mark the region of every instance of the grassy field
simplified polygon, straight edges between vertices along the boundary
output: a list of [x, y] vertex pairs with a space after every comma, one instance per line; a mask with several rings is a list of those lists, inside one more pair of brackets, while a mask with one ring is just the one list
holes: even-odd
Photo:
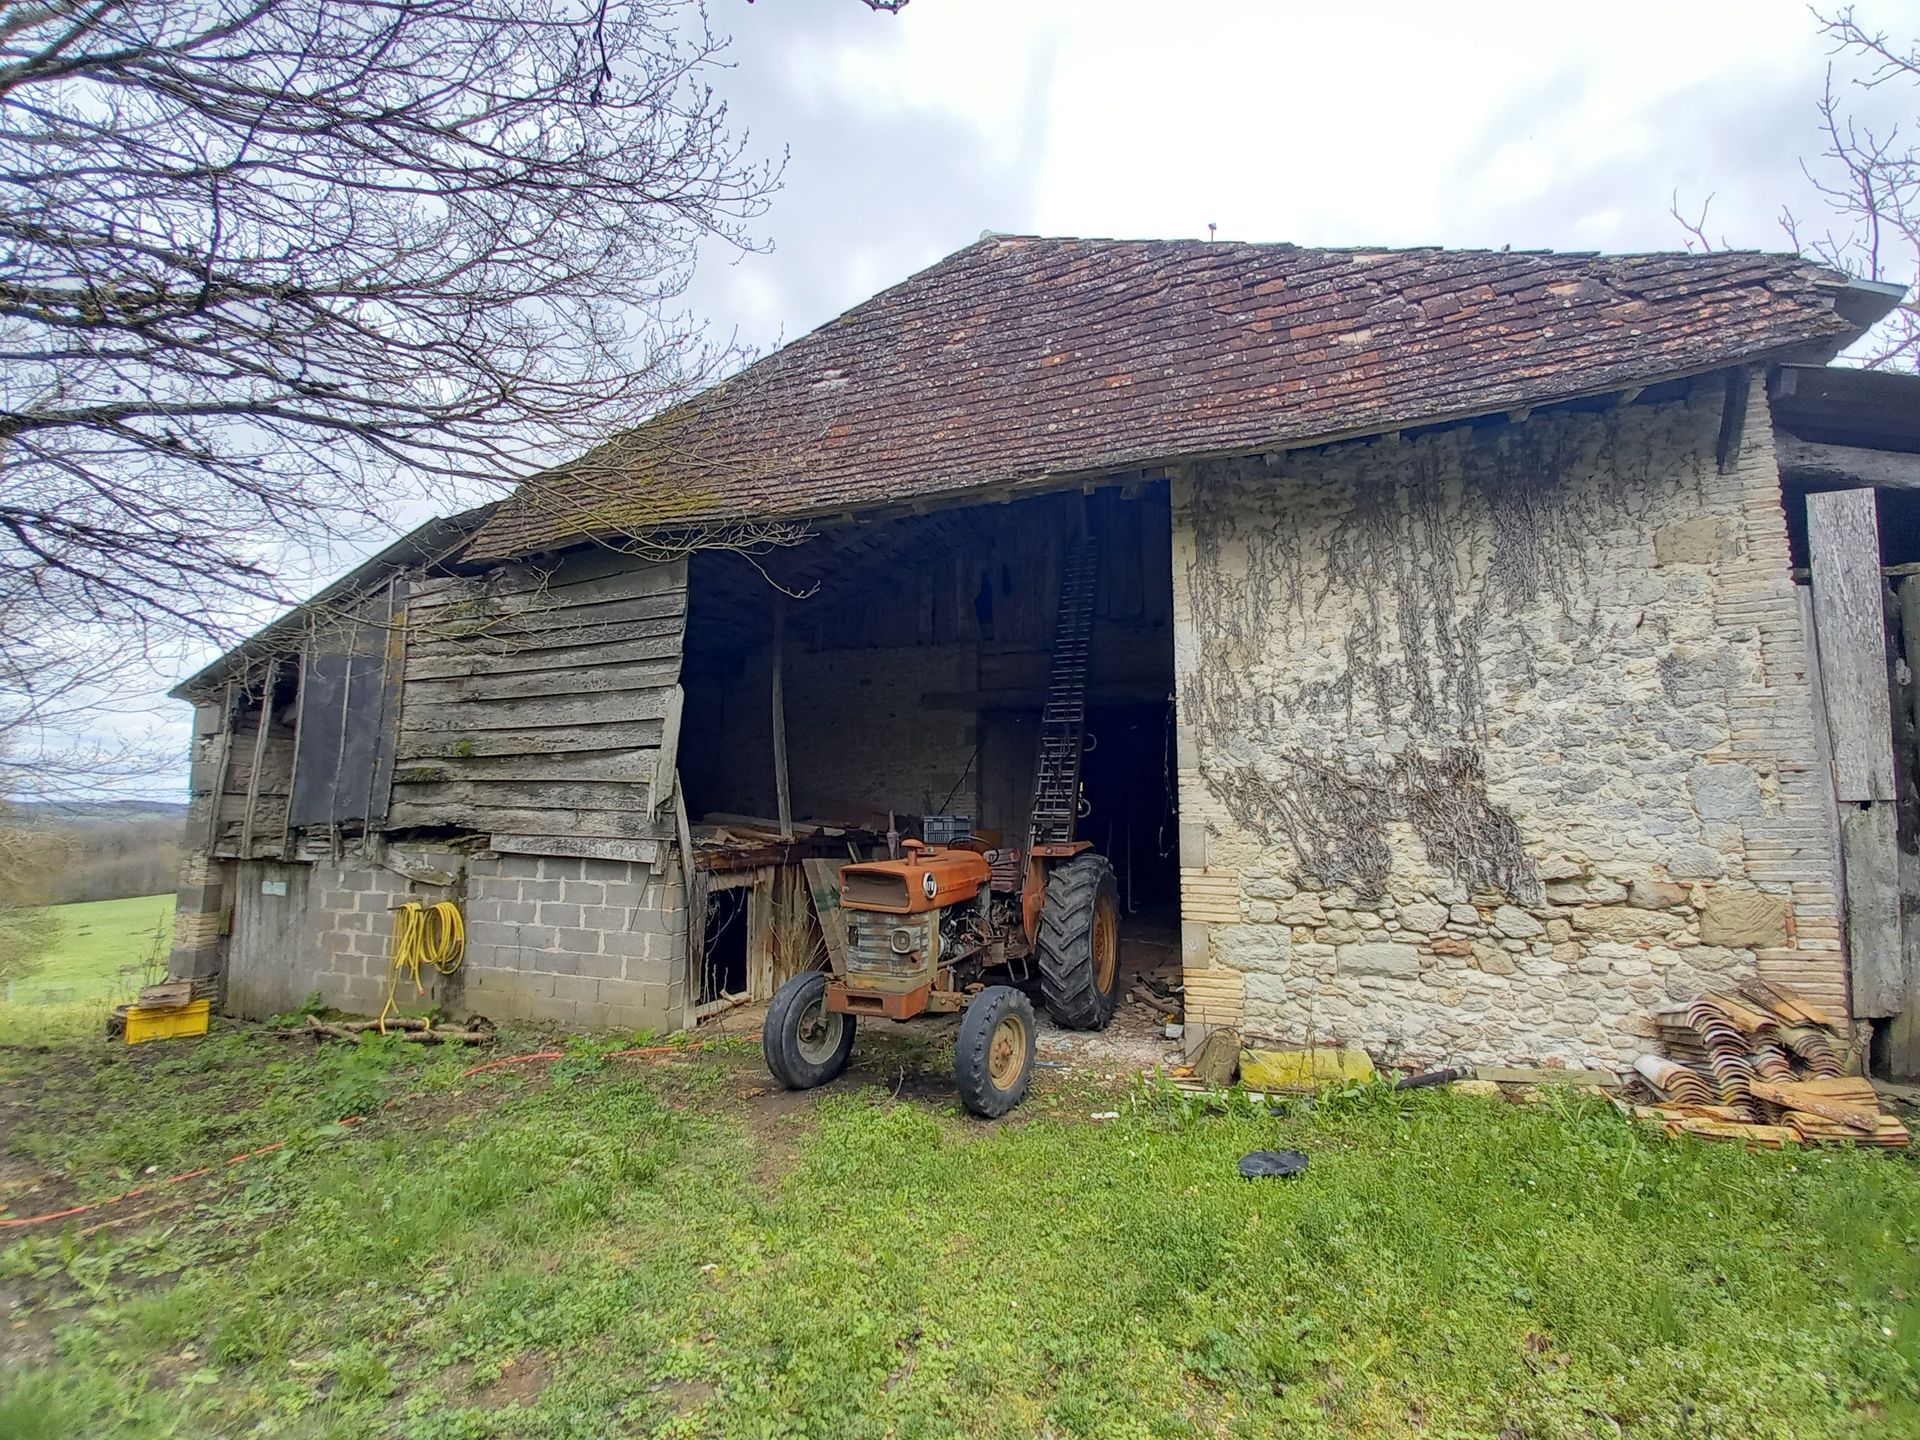
[[51, 907], [60, 927], [58, 944], [37, 971], [13, 984], [13, 1002], [122, 1000], [144, 983], [136, 972], [156, 957], [163, 968], [171, 936], [175, 897], [169, 894]]
[[[463, 1074], [475, 1057], [386, 1043], [324, 1049], [229, 1027], [203, 1041], [117, 1050], [93, 1045], [0, 1050], [0, 1217], [32, 1214], [212, 1161], [210, 1174], [54, 1225], [0, 1233], [0, 1436], [534, 1437], [1231, 1436], [1739, 1437], [1904, 1436], [1920, 1433], [1920, 1163], [1904, 1155], [1814, 1152], [1754, 1154], [1640, 1134], [1593, 1100], [1524, 1105], [1368, 1087], [1324, 1095], [1284, 1116], [1206, 1110], [1170, 1091], [1096, 1089], [1051, 1070], [1024, 1110], [994, 1126], [958, 1115], [938, 1051], [863, 1041], [853, 1076], [810, 1097], [771, 1090], [748, 1045], [627, 1062], [579, 1045], [561, 1062]], [[1312, 1167], [1293, 1181], [1241, 1181], [1238, 1155], [1279, 1142], [1308, 1151]], [[231, 1167], [220, 1158], [281, 1139], [288, 1147]]]

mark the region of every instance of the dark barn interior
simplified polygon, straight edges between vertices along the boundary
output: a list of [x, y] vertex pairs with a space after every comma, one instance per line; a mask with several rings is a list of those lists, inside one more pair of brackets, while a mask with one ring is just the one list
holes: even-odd
[[1165, 481], [1145, 482], [819, 528], [801, 544], [754, 553], [700, 551], [691, 560], [683, 679], [686, 697], [679, 762], [688, 812], [696, 826], [780, 825], [776, 716], [784, 745], [790, 821], [796, 837], [824, 828], [934, 839], [964, 829], [990, 844], [1024, 845], [1033, 796], [1040, 718], [1048, 688], [1064, 566], [1071, 546], [1090, 532], [1098, 555], [1085, 689], [1086, 729], [1078, 834], [1111, 858], [1119, 880], [1129, 955], [1167, 959], [1177, 937], [1178, 871], [1172, 738], [1172, 573], [1169, 502]]

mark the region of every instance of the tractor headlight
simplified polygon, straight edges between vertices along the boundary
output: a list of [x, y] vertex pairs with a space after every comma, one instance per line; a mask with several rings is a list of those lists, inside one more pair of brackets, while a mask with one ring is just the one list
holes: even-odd
[[914, 950], [918, 935], [914, 928], [903, 926], [892, 928], [889, 934], [889, 947], [895, 954], [908, 955]]

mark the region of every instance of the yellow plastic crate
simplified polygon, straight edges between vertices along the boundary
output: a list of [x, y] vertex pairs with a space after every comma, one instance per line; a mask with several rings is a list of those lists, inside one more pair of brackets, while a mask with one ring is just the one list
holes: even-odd
[[131, 1007], [126, 1017], [126, 1040], [128, 1044], [206, 1034], [209, 1028], [210, 1000], [201, 999], [182, 1006], [155, 1008]]

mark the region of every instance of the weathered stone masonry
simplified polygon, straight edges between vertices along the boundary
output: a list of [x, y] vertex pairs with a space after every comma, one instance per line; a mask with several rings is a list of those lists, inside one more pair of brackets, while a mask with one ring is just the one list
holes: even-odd
[[1624, 1062], [1644, 1048], [1650, 1011], [1757, 969], [1840, 1009], [1844, 977], [1835, 922], [1829, 817], [1813, 759], [1812, 711], [1770, 429], [1758, 384], [1724, 469], [1717, 459], [1724, 385], [1703, 380], [1685, 401], [1573, 413], [1198, 467], [1176, 486], [1175, 549], [1184, 936], [1190, 1020], [1235, 1024], [1281, 1040], [1361, 1044], [1390, 1060]]

